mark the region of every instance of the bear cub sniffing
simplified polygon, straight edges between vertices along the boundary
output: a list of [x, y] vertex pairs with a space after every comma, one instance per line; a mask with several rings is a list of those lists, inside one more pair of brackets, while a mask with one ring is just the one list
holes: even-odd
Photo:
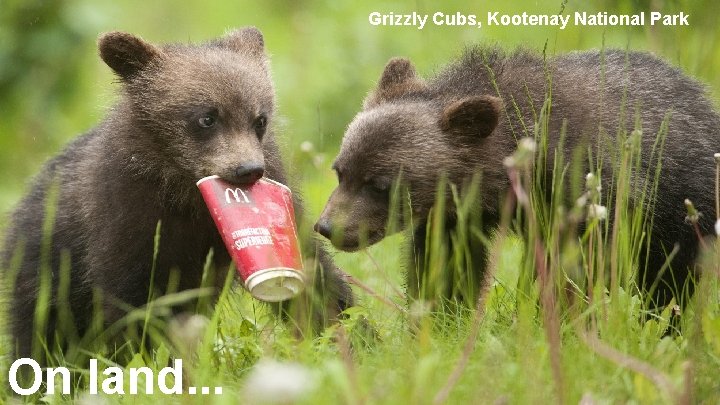
[[[501, 201], [507, 194], [509, 180], [502, 160], [517, 148], [517, 139], [531, 135], [548, 94], [552, 94], [548, 133], [548, 168], [552, 163], [563, 126], [566, 132], [564, 155], [568, 160], [577, 149], [598, 151], [600, 145], [613, 145], [615, 133], [634, 131], [636, 116], [641, 124], [643, 158], [638, 173], [654, 173], [657, 161], [649, 156], [665, 118], [669, 117], [656, 201], [652, 213], [653, 226], [650, 246], [641, 254], [638, 284], [647, 291], [652, 289], [656, 306], [680, 297], [698, 249], [698, 239], [687, 222], [683, 200], [690, 199], [705, 216], [700, 218], [700, 230], [705, 234], [712, 233], [714, 209], [712, 188], [715, 166], [712, 153], [720, 148], [720, 119], [701, 85], [649, 53], [608, 50], [570, 53], [547, 59], [530, 51], [505, 52], [493, 47], [473, 47], [429, 81], [421, 79], [408, 59], [390, 59], [377, 86], [346, 130], [339, 153], [333, 165], [339, 181], [314, 229], [348, 252], [383, 239], [388, 232], [389, 200], [395, 179], [409, 194], [398, 199], [410, 207], [411, 224], [400, 219], [404, 227], [414, 226], [411, 239], [413, 260], [408, 271], [408, 290], [416, 298], [425, 274], [426, 228], [428, 215], [436, 200], [439, 179], [443, 175], [462, 192], [480, 172], [480, 199], [475, 208], [487, 236], [498, 225]], [[481, 240], [471, 232], [467, 243], [474, 275], [466, 288], [472, 297], [457, 295], [452, 288], [469, 280], [448, 280], [444, 298], [474, 300], [484, 276], [486, 253]], [[612, 201], [611, 158], [605, 158], [602, 170], [605, 201]], [[445, 205], [445, 233], [456, 224], [452, 199]], [[661, 271], [668, 255], [677, 243], [679, 249], [670, 263], [672, 271]], [[450, 247], [454, 242], [449, 236], [445, 242]]]
[[[102, 35], [98, 42], [100, 57], [117, 74], [122, 86], [122, 96], [101, 124], [70, 143], [64, 151], [47, 163], [13, 213], [2, 256], [2, 268], [17, 272], [9, 315], [17, 357], [34, 357], [39, 362], [45, 347], [75, 348], [93, 323], [95, 298], [100, 296], [105, 327], [121, 319], [129, 309], [143, 306], [148, 300], [154, 253], [154, 239], [157, 223], [161, 224], [153, 285], [159, 294], [200, 287], [207, 253], [212, 249], [217, 278], [211, 285], [221, 287], [231, 261], [194, 182], [213, 173], [234, 184], [249, 184], [264, 176], [288, 184], [273, 133], [274, 91], [262, 33], [251, 26], [231, 32], [225, 36], [199, 45], [154, 45], [128, 33], [114, 32]], [[321, 312], [330, 319], [354, 302], [350, 291], [324, 252], [307, 243], [305, 248], [317, 256], [324, 274], [315, 278], [326, 307]], [[51, 291], [48, 311], [35, 311], [44, 273], [48, 276]], [[69, 268], [69, 291], [61, 292], [62, 268]], [[54, 212], [52, 224], [44, 224], [49, 217], [44, 212]], [[302, 216], [296, 199], [298, 219]], [[50, 236], [43, 232], [51, 227]]]

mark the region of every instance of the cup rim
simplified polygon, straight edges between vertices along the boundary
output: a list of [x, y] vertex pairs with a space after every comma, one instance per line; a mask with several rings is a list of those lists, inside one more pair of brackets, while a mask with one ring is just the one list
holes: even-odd
[[[264, 176], [257, 181], [259, 182], [264, 181], [264, 182], [276, 185], [281, 187], [285, 189], [289, 192], [292, 192], [290, 188], [286, 185], [277, 181]], [[202, 178], [197, 181], [196, 184], [198, 186], [202, 183], [209, 180], [214, 179], [221, 179], [219, 175], [211, 175]]]
[[[252, 296], [263, 301], [272, 302], [284, 301], [293, 297], [300, 293], [304, 286], [304, 278], [301, 272], [296, 269], [285, 267], [275, 267], [257, 271], [253, 273], [245, 280], [244, 284], [246, 288]], [[253, 290], [264, 283], [279, 277], [284, 278], [290, 287], [286, 288], [287, 292], [285, 295], [272, 297], [262, 295], [258, 296]]]

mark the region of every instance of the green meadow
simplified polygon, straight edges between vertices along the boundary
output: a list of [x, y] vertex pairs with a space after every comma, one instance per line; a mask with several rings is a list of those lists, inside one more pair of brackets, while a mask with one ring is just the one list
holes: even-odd
[[[130, 376], [131, 368], [146, 367], [156, 375], [175, 358], [183, 358], [183, 386], [210, 387], [210, 393], [173, 395], [145, 393], [143, 376], [139, 395], [130, 394], [129, 378], [114, 387], [125, 394], [93, 395], [89, 363], [57, 363], [73, 371], [72, 394], [40, 394], [24, 397], [13, 394], [8, 377], [9, 361], [0, 360], [0, 403], [97, 404], [193, 403], [368, 404], [593, 404], [720, 403], [720, 296], [718, 288], [720, 244], [708, 238], [699, 264], [695, 295], [681, 311], [671, 306], [650, 312], [650, 298], [639, 293], [634, 279], [639, 266], [637, 254], [646, 237], [646, 223], [655, 195], [653, 184], [645, 185], [646, 202], [631, 210], [629, 200], [639, 168], [636, 132], [617, 133], [618, 154], [612, 178], [618, 194], [611, 202], [599, 201], [594, 180], [578, 170], [555, 170], [556, 178], [545, 179], [532, 169], [539, 165], [561, 168], [572, 160], [545, 162], [543, 113], [531, 135], [538, 150], [531, 154], [516, 151], [515, 164], [506, 170], [528, 198], [517, 210], [503, 212], [503, 226], [483, 239], [490, 253], [485, 288], [476, 306], [459, 306], [433, 298], [410, 302], [405, 283], [407, 234], [400, 232], [356, 253], [339, 252], [328, 246], [338, 266], [348, 275], [358, 302], [340, 321], [313, 335], [302, 325], [283, 323], [263, 304], [229, 281], [213, 313], [181, 324], [152, 319], [163, 307], [189, 298], [177, 293], [133, 311], [128, 317], [145, 321], [150, 349], [129, 346], [131, 362], [114, 365], [111, 351], [99, 349], [85, 354]], [[119, 84], [96, 54], [96, 35], [109, 30], [129, 31], [153, 42], [196, 42], [220, 36], [229, 28], [254, 25], [264, 33], [277, 93], [277, 113], [274, 123], [294, 189], [303, 195], [310, 224], [318, 217], [337, 181], [330, 167], [347, 126], [378, 79], [387, 60], [397, 55], [411, 58], [422, 76], [430, 76], [473, 43], [493, 43], [508, 49], [522, 46], [552, 55], [581, 49], [614, 48], [651, 51], [706, 84], [716, 106], [720, 106], [720, 37], [713, 2], [635, 1], [444, 1], [348, 2], [328, 1], [158, 1], [58, 0], [34, 1], [0, 0], [0, 236], [32, 176], [72, 138], [97, 124], [116, 99]], [[647, 13], [651, 10], [690, 15], [690, 26], [588, 27], [435, 26], [373, 26], [369, 13], [474, 14], [484, 21], [489, 10], [504, 14]], [[428, 259], [431, 271], [441, 275], [448, 258], [464, 255], [435, 242], [431, 230]], [[614, 227], [571, 203], [582, 197], [616, 209]], [[9, 353], [9, 337], [0, 338], [0, 355]], [[707, 193], [716, 193], [716, 178], [707, 178]], [[665, 137], [661, 130], [653, 156], [658, 157]], [[454, 237], [475, 231], [470, 222]], [[576, 191], [562, 185], [567, 180], [580, 185]], [[660, 160], [650, 179], [662, 175]], [[543, 192], [550, 184], [554, 189], [549, 201]], [[448, 203], [464, 206], [460, 197]]]

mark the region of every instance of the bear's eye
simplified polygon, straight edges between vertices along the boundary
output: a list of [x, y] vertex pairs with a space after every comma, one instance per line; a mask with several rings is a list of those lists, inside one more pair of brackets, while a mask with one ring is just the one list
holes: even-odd
[[199, 118], [197, 120], [197, 125], [202, 128], [210, 128], [214, 126], [217, 122], [217, 110], [211, 110], [204, 114]]
[[375, 180], [370, 180], [365, 183], [365, 188], [374, 194], [383, 196], [387, 195], [390, 187], [390, 182], [386, 181], [383, 179], [373, 179]]
[[253, 127], [255, 131], [258, 138], [263, 138], [262, 137], [266, 131], [267, 125], [267, 117], [264, 113], [256, 117], [253, 123]]

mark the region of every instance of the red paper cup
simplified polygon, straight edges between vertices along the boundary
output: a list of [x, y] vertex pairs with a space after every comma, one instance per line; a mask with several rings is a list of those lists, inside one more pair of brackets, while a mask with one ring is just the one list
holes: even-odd
[[236, 186], [221, 179], [217, 176], [210, 176], [199, 180], [197, 184], [226, 246], [235, 263], [240, 277], [253, 297], [263, 301], [272, 302], [284, 301], [300, 293], [304, 286], [303, 269], [296, 231], [291, 191], [287, 186], [263, 177], [251, 186]]

